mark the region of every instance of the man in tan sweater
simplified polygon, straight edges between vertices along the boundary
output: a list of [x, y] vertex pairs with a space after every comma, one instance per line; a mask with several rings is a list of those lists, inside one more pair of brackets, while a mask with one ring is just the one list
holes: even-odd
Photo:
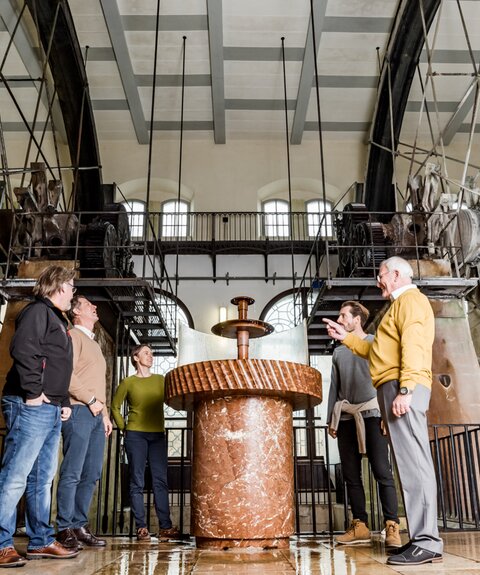
[[105, 439], [113, 431], [106, 404], [106, 363], [99, 345], [94, 339], [93, 328], [98, 319], [96, 307], [82, 295], [76, 295], [73, 299], [69, 317], [74, 326], [69, 332], [73, 346], [73, 370], [69, 389], [72, 417], [62, 426], [63, 446], [63, 457], [57, 491], [57, 539], [67, 548], [81, 548], [85, 545], [95, 547], [102, 547], [106, 545], [106, 541], [96, 537], [90, 530], [88, 524], [88, 512], [96, 485], [102, 471]]

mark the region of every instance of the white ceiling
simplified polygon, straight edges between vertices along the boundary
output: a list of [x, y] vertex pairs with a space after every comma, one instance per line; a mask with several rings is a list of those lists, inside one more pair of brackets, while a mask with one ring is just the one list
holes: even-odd
[[[284, 85], [281, 36], [285, 38], [288, 129], [292, 143], [298, 144], [305, 138], [319, 138], [312, 38], [309, 34], [311, 0], [161, 0], [154, 119], [155, 137], [177, 138], [180, 124], [183, 39], [186, 35], [184, 125], [185, 137], [214, 139], [218, 144], [233, 139], [285, 139]], [[69, 0], [82, 52], [86, 55], [86, 67], [98, 134], [101, 140], [120, 139], [147, 144], [152, 102], [152, 88], [157, 0]], [[367, 141], [375, 102], [380, 60], [384, 55], [398, 0], [313, 0], [316, 32], [319, 94], [323, 132], [327, 138]], [[428, 45], [433, 46], [433, 76], [428, 79], [427, 96], [437, 132], [443, 129], [452, 118], [473, 79], [474, 71], [456, 0], [445, 0], [438, 21], [431, 29]], [[3, 71], [26, 118], [33, 121], [39, 86], [22, 80], [41, 76], [34, 34], [27, 24], [15, 34], [14, 44], [5, 61]], [[403, 137], [413, 138], [419, 124], [421, 133], [429, 133], [425, 115], [419, 120], [422, 92], [418, 79], [413, 86], [404, 122]], [[480, 2], [464, 0], [460, 2], [467, 28], [468, 38], [477, 61], [480, 53]], [[0, 0], [0, 58], [4, 56], [21, 0]], [[23, 131], [22, 119], [5, 87], [0, 89], [0, 111], [3, 128], [7, 132]], [[469, 132], [469, 105], [450, 137]], [[425, 49], [420, 68], [426, 83], [427, 57]], [[47, 118], [46, 106], [42, 104], [39, 110], [39, 121]]]

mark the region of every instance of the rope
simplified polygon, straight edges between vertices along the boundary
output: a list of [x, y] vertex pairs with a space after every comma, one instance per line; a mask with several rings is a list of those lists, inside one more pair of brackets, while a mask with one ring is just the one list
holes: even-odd
[[[312, 27], [312, 42], [313, 56], [315, 75], [315, 85], [316, 103], [318, 130], [320, 159], [323, 207], [323, 215], [320, 219], [319, 223], [319, 227], [315, 241], [318, 245], [318, 240], [321, 235], [321, 230], [323, 223], [326, 227], [326, 208], [327, 204], [324, 155], [322, 122], [319, 89], [319, 81], [318, 66], [316, 48], [317, 44], [316, 39], [316, 33], [314, 12], [313, 3], [314, 0], [310, 0], [310, 15]], [[327, 258], [327, 276], [330, 277], [329, 258]], [[318, 276], [318, 270], [315, 270], [315, 275]]]
[[[148, 222], [149, 220], [149, 206], [151, 186], [152, 157], [153, 147], [154, 116], [156, 89], [156, 77], [158, 54], [158, 41], [159, 31], [160, 9], [160, 0], [157, 0], [155, 34], [154, 59], [152, 83], [152, 93], [150, 119], [149, 141], [147, 171], [147, 185], [146, 194], [145, 217]], [[143, 264], [142, 277], [145, 279], [147, 254], [147, 240], [146, 233], [147, 227], [145, 224], [144, 229], [144, 245]]]
[[[82, 137], [83, 135], [83, 124], [85, 105], [87, 95], [88, 83], [87, 79], [83, 88], [79, 122], [79, 128], [77, 140], [77, 149], [74, 167], [73, 178], [73, 186], [72, 193], [69, 200], [69, 210], [75, 210], [75, 205], [76, 195], [78, 184], [78, 178], [80, 158]], [[85, 46], [85, 59], [84, 66], [86, 70], [88, 59], [89, 46]]]
[[179, 249], [180, 211], [180, 202], [181, 196], [182, 174], [183, 144], [184, 118], [184, 108], [185, 86], [185, 73], [186, 51], [186, 41], [187, 37], [183, 35], [183, 47], [182, 70], [181, 108], [180, 130], [179, 153], [178, 185], [176, 213], [176, 219], [175, 221], [174, 232], [177, 232], [175, 271], [175, 297], [177, 297], [178, 287], [179, 281], [178, 277], [179, 265]]
[[[296, 284], [295, 271], [295, 265], [293, 239], [293, 219], [291, 173], [289, 138], [288, 108], [287, 95], [286, 71], [285, 58], [285, 37], [281, 37], [282, 47], [283, 82], [284, 92], [285, 133], [287, 162], [288, 195], [289, 201], [289, 215], [290, 237], [291, 264], [292, 286], [293, 293], [295, 291]], [[293, 306], [294, 316], [294, 323], [296, 326], [296, 305]]]
[[[442, 160], [443, 162], [443, 168], [448, 179], [448, 173], [445, 155], [445, 151], [443, 139], [443, 135], [440, 129], [441, 124], [440, 120], [435, 83], [433, 79], [432, 64], [432, 52], [435, 46], [440, 22], [443, 5], [443, 0], [440, 4], [437, 15], [437, 21], [433, 40], [432, 44], [432, 48], [430, 48], [428, 38], [425, 17], [422, 0], [419, 1], [420, 12], [424, 37], [425, 47], [427, 55], [427, 79], [431, 77], [431, 84], [434, 108], [439, 134], [438, 142], [440, 146]], [[436, 146], [434, 146], [435, 152], [436, 150]]]

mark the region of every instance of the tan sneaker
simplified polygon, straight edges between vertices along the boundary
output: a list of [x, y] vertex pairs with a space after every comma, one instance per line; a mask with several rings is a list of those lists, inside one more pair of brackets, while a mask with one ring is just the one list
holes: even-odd
[[398, 523], [392, 520], [387, 520], [385, 526], [385, 547], [401, 547], [402, 545], [400, 536], [399, 525]]
[[369, 529], [365, 523], [357, 519], [353, 519], [350, 527], [345, 534], [339, 536], [335, 539], [337, 543], [341, 544], [350, 545], [366, 543], [370, 543], [371, 539], [371, 535]]

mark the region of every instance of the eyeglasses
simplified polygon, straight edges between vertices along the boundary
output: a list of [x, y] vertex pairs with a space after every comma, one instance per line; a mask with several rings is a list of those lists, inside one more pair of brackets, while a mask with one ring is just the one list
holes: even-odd
[[72, 283], [66, 282], [65, 281], [66, 285], [67, 285], [71, 287], [72, 289], [72, 295], [76, 293], [77, 289]]
[[377, 282], [380, 282], [383, 276], [387, 275], [387, 274], [391, 273], [392, 270], [387, 270], [389, 271], [383, 272], [383, 273], [376, 276]]

